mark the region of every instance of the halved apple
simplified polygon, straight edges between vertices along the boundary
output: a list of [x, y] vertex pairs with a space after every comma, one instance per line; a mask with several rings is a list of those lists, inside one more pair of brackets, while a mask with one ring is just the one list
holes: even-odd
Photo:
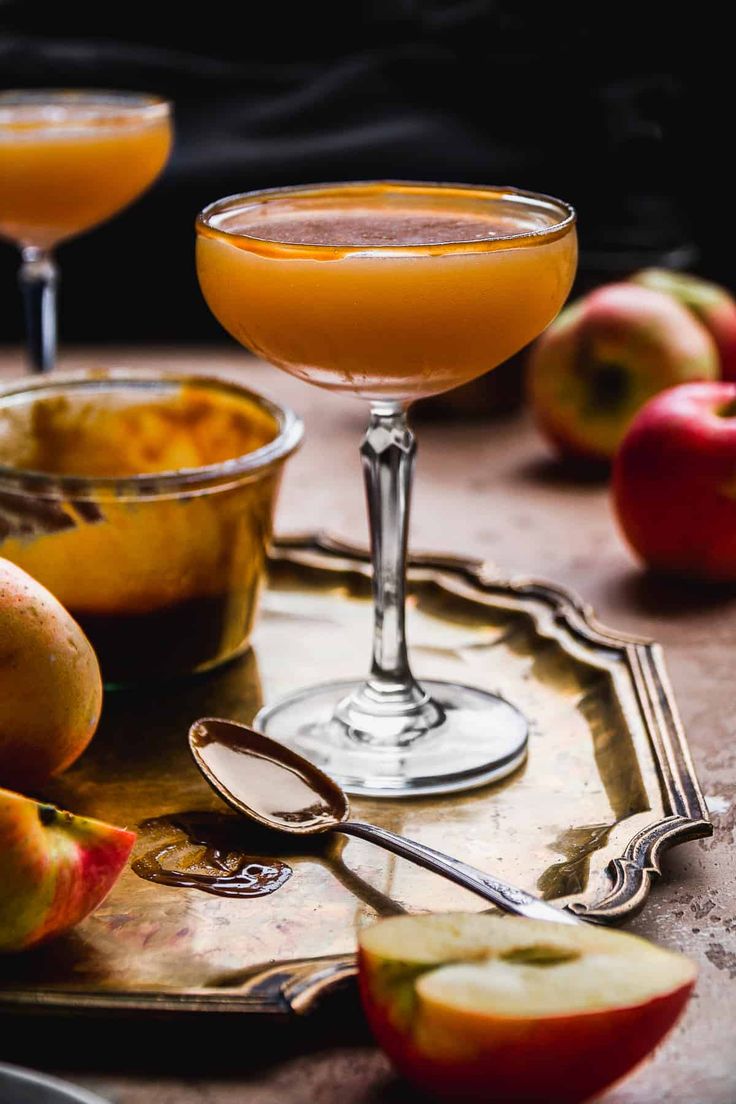
[[549, 1104], [577, 1104], [590, 1098], [633, 1069], [660, 1041], [683, 1011], [695, 983], [695, 967], [689, 959], [626, 933], [583, 924], [575, 926], [484, 914], [453, 913], [395, 917], [381, 921], [359, 933], [359, 982], [364, 1009], [375, 1037], [401, 1073], [411, 1082], [439, 1099]]
[[98, 906], [113, 886], [125, 864], [136, 837], [134, 833], [93, 819], [74, 815], [7, 790], [0, 789], [0, 951], [16, 951], [26, 948], [74, 926]]

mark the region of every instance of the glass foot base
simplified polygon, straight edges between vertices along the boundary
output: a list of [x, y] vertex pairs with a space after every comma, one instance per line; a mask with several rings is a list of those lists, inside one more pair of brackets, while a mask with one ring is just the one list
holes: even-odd
[[422, 681], [422, 687], [438, 707], [436, 726], [420, 728], [413, 740], [405, 741], [399, 746], [355, 738], [348, 724], [337, 715], [346, 698], [362, 686], [361, 680], [334, 682], [299, 691], [261, 709], [252, 723], [256, 729], [305, 756], [338, 782], [347, 793], [375, 797], [396, 797], [446, 793], [478, 787], [503, 778], [516, 769], [527, 756], [528, 725], [524, 715], [500, 697], [477, 689], [438, 681]]

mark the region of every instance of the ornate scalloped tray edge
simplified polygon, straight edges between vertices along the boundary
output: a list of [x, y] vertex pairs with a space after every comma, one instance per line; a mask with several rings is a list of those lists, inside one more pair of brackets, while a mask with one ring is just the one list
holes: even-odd
[[[481, 561], [450, 556], [416, 555], [411, 559], [410, 587], [436, 621], [444, 616], [442, 601], [460, 603], [452, 616], [460, 626], [467, 608], [515, 618], [513, 650], [517, 656], [525, 650], [519, 642], [519, 627], [532, 622], [536, 653], [541, 644], [554, 650], [556, 667], [540, 672], [542, 689], [556, 678], [571, 680], [570, 670], [603, 672], [618, 694], [624, 688], [626, 701], [619, 706], [622, 726], [631, 736], [634, 759], [626, 772], [638, 778], [642, 795], [605, 829], [608, 851], [591, 846], [574, 870], [586, 872], [583, 891], [563, 863], [557, 865], [567, 877], [547, 894], [589, 919], [603, 923], [621, 923], [641, 909], [660, 870], [661, 853], [680, 843], [713, 834], [658, 644], [602, 626], [586, 604], [568, 590], [543, 580], [501, 577]], [[277, 952], [243, 967], [222, 984], [198, 980], [171, 985], [110, 983], [104, 976], [100, 985], [77, 985], [72, 972], [68, 986], [57, 970], [51, 985], [39, 979], [39, 969], [12, 969], [10, 979], [0, 971], [0, 1008], [41, 1012], [201, 1012], [279, 1014], [305, 1013], [355, 974], [353, 954], [313, 954], [287, 959]], [[288, 616], [289, 596], [302, 574], [315, 579], [325, 601], [343, 601], [345, 592], [357, 591], [363, 606], [368, 607], [370, 568], [366, 552], [321, 534], [281, 538], [272, 550], [272, 591], [283, 596], [276, 611], [264, 602], [264, 620]], [[600, 682], [583, 682], [575, 702], [576, 716], [600, 690]], [[392, 887], [392, 894], [406, 907], [426, 907], [423, 900]], [[270, 647], [267, 633], [256, 637], [255, 653], [266, 658]], [[229, 674], [222, 708], [232, 704], [234, 673]], [[275, 690], [266, 664], [260, 680], [269, 694]], [[586, 876], [597, 857], [604, 862], [595, 880]], [[506, 627], [488, 646], [496, 647], [512, 634]], [[605, 740], [597, 760], [611, 769]], [[483, 651], [478, 642], [460, 643], [467, 653]], [[181, 704], [182, 718], [195, 707], [189, 698]], [[91, 789], [86, 778], [76, 783], [81, 793]], [[367, 882], [363, 868], [359, 868], [358, 885]], [[573, 664], [560, 675], [560, 661]], [[440, 817], [436, 803], [428, 817]], [[249, 720], [246, 706], [239, 719]]]

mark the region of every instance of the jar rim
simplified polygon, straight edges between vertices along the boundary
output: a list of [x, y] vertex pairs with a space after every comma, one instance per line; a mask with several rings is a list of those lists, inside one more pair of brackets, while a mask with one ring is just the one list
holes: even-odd
[[251, 451], [218, 463], [187, 468], [122, 476], [89, 476], [68, 473], [58, 474], [0, 463], [0, 482], [22, 486], [24, 493], [36, 491], [47, 492], [51, 484], [58, 491], [93, 497], [97, 490], [106, 496], [132, 495], [139, 498], [158, 497], [179, 491], [234, 481], [261, 473], [285, 460], [302, 443], [304, 424], [294, 411], [226, 377], [217, 375], [158, 372], [152, 370], [123, 368], [57, 372], [34, 378], [15, 379], [0, 385], [0, 411], [33, 395], [56, 391], [113, 391], [118, 387], [172, 387], [197, 387], [226, 394], [250, 402], [258, 409], [274, 418], [278, 430], [273, 440]]

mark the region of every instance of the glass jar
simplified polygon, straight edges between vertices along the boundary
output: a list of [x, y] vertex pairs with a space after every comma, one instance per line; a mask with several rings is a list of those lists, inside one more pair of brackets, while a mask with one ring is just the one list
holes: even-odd
[[16, 381], [0, 388], [0, 555], [20, 565], [55, 594], [79, 622], [98, 653], [105, 683], [114, 685], [206, 670], [235, 656], [247, 646], [255, 614], [283, 464], [302, 441], [303, 423], [291, 412], [235, 383], [212, 377], [188, 377], [117, 370], [82, 374], [63, 373]]

